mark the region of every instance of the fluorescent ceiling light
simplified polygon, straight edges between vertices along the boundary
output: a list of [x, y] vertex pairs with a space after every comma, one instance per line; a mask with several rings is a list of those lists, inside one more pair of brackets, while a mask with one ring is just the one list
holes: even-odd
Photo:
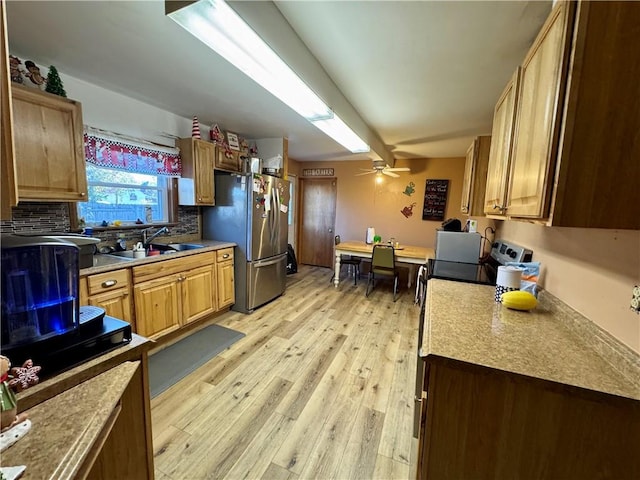
[[369, 151], [369, 146], [335, 115], [332, 111], [282, 60], [223, 0], [202, 0], [168, 14], [177, 23], [299, 114], [311, 122], [346, 148], [355, 153]]
[[357, 153], [368, 152], [370, 149], [369, 145], [365, 142], [338, 117], [338, 115], [334, 114], [333, 118], [322, 120], [311, 121], [314, 125], [336, 141], [352, 152]]

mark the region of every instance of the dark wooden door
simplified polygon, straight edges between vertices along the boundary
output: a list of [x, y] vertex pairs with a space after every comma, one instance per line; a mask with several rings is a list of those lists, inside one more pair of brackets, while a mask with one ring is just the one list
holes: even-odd
[[299, 251], [297, 255], [299, 263], [318, 266], [333, 267], [334, 261], [333, 256], [337, 182], [335, 178], [301, 178], [300, 183], [300, 197], [301, 201], [300, 210], [300, 234]]

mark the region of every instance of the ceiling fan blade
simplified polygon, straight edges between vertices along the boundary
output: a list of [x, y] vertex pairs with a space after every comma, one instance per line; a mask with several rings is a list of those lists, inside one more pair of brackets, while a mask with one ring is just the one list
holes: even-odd
[[371, 170], [373, 171], [369, 171], [362, 173], [358, 173], [354, 175], [356, 176], [360, 176], [376, 173], [378, 172]]
[[406, 167], [399, 167], [395, 168], [386, 168], [383, 170], [387, 171], [396, 172], [402, 171], [406, 172], [410, 171], [410, 168]]
[[399, 178], [400, 176], [398, 174], [391, 172], [388, 170], [384, 170], [381, 172], [385, 175], [395, 178]]

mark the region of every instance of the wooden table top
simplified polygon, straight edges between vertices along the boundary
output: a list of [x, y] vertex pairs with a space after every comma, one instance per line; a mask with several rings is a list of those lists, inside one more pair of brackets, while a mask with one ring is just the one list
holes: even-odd
[[[415, 246], [401, 244], [399, 248], [395, 249], [395, 256], [399, 262], [406, 261], [413, 263], [424, 263], [430, 258], [434, 258], [435, 254], [434, 249], [430, 248]], [[360, 241], [346, 241], [339, 243], [336, 247], [336, 252], [340, 252], [343, 254], [349, 254], [357, 256], [362, 256], [371, 257], [373, 249], [373, 245]]]

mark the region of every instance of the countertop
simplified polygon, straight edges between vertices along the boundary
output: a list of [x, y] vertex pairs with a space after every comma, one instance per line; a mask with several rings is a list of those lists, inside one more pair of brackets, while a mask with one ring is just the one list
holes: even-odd
[[90, 459], [92, 450], [103, 434], [122, 395], [139, 365], [139, 362], [125, 362], [28, 410], [29, 419], [33, 422], [28, 434], [2, 454], [2, 462], [3, 466], [16, 465], [27, 465], [22, 479], [37, 479], [52, 478], [61, 479], [74, 478], [83, 467], [84, 462]]
[[[204, 247], [167, 254], [151, 256], [139, 259], [129, 259], [108, 255], [94, 254], [94, 267], [86, 268], [80, 270], [80, 276], [84, 276], [93, 274], [106, 272], [123, 268], [126, 268], [162, 261], [218, 250], [224, 248], [236, 247], [237, 243], [208, 240], [196, 240], [187, 242], [190, 243], [204, 245]], [[163, 242], [153, 242], [156, 244], [163, 244]]]
[[538, 305], [534, 310], [527, 312], [512, 310], [494, 302], [495, 287], [435, 279], [430, 279], [427, 284], [423, 341], [419, 352], [422, 357], [441, 357], [604, 393], [640, 400], [640, 356], [549, 293], [541, 292]]

